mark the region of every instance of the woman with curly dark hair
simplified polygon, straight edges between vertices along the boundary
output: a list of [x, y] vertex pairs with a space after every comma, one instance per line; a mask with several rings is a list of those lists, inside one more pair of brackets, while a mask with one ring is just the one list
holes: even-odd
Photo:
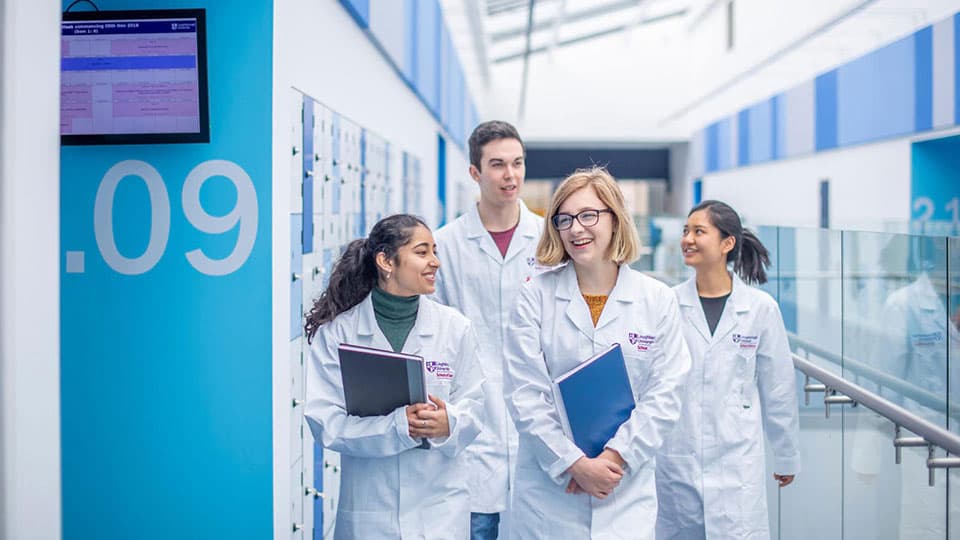
[[[384, 218], [372, 228], [369, 238], [352, 241], [334, 267], [329, 284], [310, 311], [304, 328], [311, 347], [308, 367], [306, 417], [317, 442], [341, 454], [342, 476], [335, 539], [421, 538], [466, 540], [469, 536], [470, 515], [466, 476], [458, 472], [464, 467], [462, 450], [476, 438], [481, 428], [483, 374], [477, 359], [477, 342], [468, 319], [451, 308], [433, 302], [426, 296], [434, 293], [438, 260], [432, 232], [420, 218], [402, 213]], [[400, 407], [388, 415], [363, 417], [346, 414], [337, 347], [346, 343], [423, 356], [429, 402]], [[429, 440], [429, 449], [420, 448], [422, 438]]]

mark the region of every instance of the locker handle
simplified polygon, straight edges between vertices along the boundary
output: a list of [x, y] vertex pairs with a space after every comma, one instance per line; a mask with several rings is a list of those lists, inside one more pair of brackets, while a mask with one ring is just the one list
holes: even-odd
[[295, 408], [300, 405], [304, 403], [303, 399], [294, 398], [293, 400], [292, 398], [292, 407]]

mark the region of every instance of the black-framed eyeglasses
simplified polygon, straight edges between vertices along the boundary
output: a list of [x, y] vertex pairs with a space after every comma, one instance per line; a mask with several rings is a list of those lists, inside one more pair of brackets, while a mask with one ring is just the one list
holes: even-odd
[[552, 225], [556, 230], [561, 231], [571, 228], [575, 218], [583, 227], [592, 227], [598, 222], [601, 213], [614, 213], [609, 209], [586, 209], [575, 215], [559, 213], [552, 217]]

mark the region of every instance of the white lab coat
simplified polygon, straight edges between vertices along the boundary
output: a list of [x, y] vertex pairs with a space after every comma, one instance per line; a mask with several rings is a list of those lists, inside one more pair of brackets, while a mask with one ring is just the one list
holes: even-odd
[[[655, 483], [656, 451], [680, 414], [681, 389], [690, 365], [690, 356], [682, 338], [676, 299], [669, 287], [623, 264], [596, 327], [580, 291], [572, 263], [533, 278], [521, 291], [507, 335], [505, 384], [507, 404], [520, 435], [513, 512], [515, 539], [653, 539], [657, 508]], [[610, 496], [602, 500], [583, 494], [575, 495], [564, 493], [571, 476], [564, 472], [584, 454], [563, 432], [555, 405], [552, 379], [615, 342], [621, 343], [637, 406], [607, 446], [619, 452], [627, 464], [624, 478]], [[598, 398], [602, 399], [603, 388], [597, 388]]]
[[341, 454], [341, 485], [334, 538], [343, 540], [374, 539], [425, 539], [464, 540], [469, 538], [469, 501], [466, 480], [463, 474], [464, 450], [478, 435], [483, 407], [482, 368], [478, 362], [476, 341], [469, 321], [454, 310], [421, 296], [416, 322], [403, 347], [402, 352], [424, 356], [425, 361], [447, 362], [453, 373], [452, 380], [438, 377], [442, 370], [427, 370], [427, 392], [446, 401], [450, 430], [449, 438], [433, 440], [430, 450], [416, 448], [420, 442], [411, 438], [404, 408], [399, 408], [387, 416], [359, 417], [346, 415], [337, 347], [344, 343], [392, 350], [376, 321], [370, 295], [362, 302], [321, 327], [314, 339], [308, 366], [306, 416], [314, 436], [323, 446]]
[[657, 524], [657, 539], [757, 539], [769, 537], [765, 489], [766, 478], [764, 439], [765, 432], [775, 460], [774, 473], [787, 475], [797, 474], [800, 468], [798, 418], [794, 367], [781, 313], [775, 300], [765, 292], [748, 286], [734, 273], [732, 288], [715, 331], [711, 337], [693, 277], [675, 288], [683, 321], [683, 332], [693, 359], [693, 366], [686, 385], [683, 412], [674, 431], [661, 448], [658, 457], [657, 486], [661, 506]]
[[535, 262], [536, 247], [543, 229], [543, 218], [531, 212], [521, 200], [519, 222], [506, 254], [502, 256], [494, 241], [481, 222], [477, 206], [473, 205], [465, 214], [437, 231], [435, 236], [442, 265], [437, 274], [435, 299], [462, 312], [473, 323], [480, 345], [480, 359], [486, 378], [484, 393], [486, 397], [483, 419], [485, 425], [482, 433], [467, 450], [467, 474], [471, 499], [471, 512], [498, 513], [506, 510], [517, 446], [516, 431], [507, 413], [503, 398], [503, 343], [509, 318], [521, 285], [541, 269]]

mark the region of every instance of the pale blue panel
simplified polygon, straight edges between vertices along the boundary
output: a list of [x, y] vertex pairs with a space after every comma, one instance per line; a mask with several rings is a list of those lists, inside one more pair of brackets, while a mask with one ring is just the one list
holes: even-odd
[[440, 57], [439, 65], [440, 69], [438, 82], [440, 87], [440, 123], [449, 131], [450, 129], [450, 119], [452, 115], [452, 92], [454, 91], [452, 77], [453, 70], [452, 65], [455, 58], [453, 46], [446, 25], [441, 24], [439, 38], [440, 47], [439, 51]]
[[955, 112], [955, 82], [956, 66], [954, 21], [952, 17], [933, 25], [933, 127], [940, 127], [950, 126], [954, 124]]
[[809, 154], [814, 151], [815, 131], [815, 94], [813, 81], [809, 81], [785, 92], [782, 96], [777, 112], [779, 116], [777, 121], [778, 133], [777, 139], [779, 147], [777, 153], [779, 157], [783, 158]]
[[409, 70], [406, 52], [406, 30], [409, 23], [407, 19], [408, 15], [404, 2], [395, 0], [370, 0], [369, 6], [370, 12], [369, 23], [371, 32], [386, 53], [401, 71], [405, 73]]
[[911, 35], [840, 67], [837, 71], [837, 141], [840, 146], [862, 143], [913, 132], [915, 119], [914, 36]]
[[773, 122], [771, 100], [766, 100], [748, 109], [749, 139], [748, 158], [750, 163], [755, 163], [772, 160], [773, 154]]
[[439, 91], [440, 71], [440, 36], [441, 20], [438, 3], [434, 0], [421, 0], [416, 3], [417, 22], [416, 31], [417, 42], [416, 47], [417, 63], [415, 85], [416, 90], [434, 114], [440, 116], [440, 95]]
[[731, 168], [734, 162], [735, 149], [734, 140], [734, 124], [733, 119], [728, 117], [717, 122], [716, 127], [716, 170], [725, 170]]

